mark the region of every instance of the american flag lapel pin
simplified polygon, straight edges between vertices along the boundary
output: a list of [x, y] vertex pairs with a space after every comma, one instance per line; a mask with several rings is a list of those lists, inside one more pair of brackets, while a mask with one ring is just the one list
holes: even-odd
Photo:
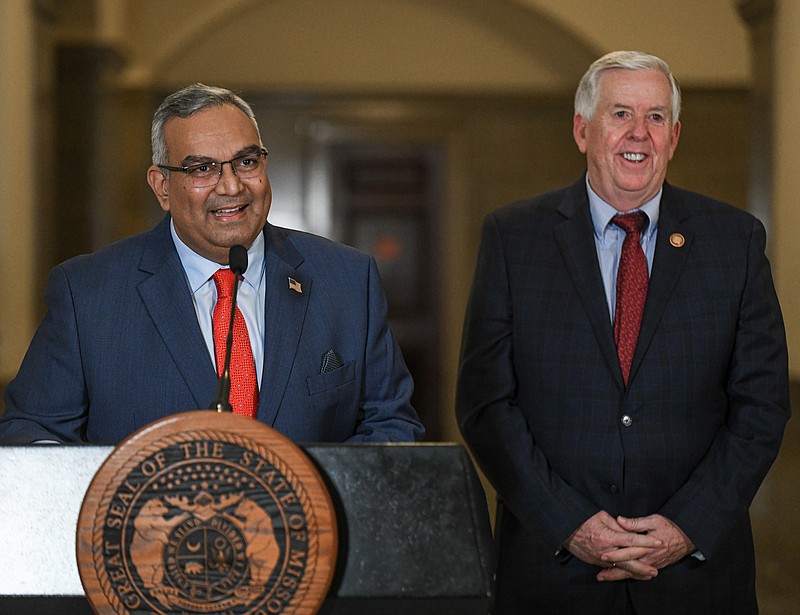
[[300, 283], [294, 279], [290, 277], [288, 279], [288, 288], [298, 293], [302, 294], [302, 287]]

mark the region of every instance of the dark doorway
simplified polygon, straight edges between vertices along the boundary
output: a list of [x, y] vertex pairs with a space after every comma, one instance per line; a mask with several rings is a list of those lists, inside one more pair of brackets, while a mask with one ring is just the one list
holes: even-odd
[[356, 142], [331, 145], [332, 210], [336, 238], [371, 255], [376, 259], [389, 304], [389, 321], [415, 382], [414, 405], [426, 427], [428, 440], [440, 440], [442, 436], [440, 421], [440, 351], [439, 328], [440, 298], [438, 289], [442, 283], [438, 254], [442, 192], [442, 148], [437, 144], [424, 143]]

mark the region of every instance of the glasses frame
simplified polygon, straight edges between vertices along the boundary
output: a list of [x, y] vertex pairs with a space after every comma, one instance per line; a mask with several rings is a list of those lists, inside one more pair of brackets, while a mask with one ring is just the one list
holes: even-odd
[[269, 153], [266, 147], [261, 147], [258, 152], [254, 153], [241, 154], [231, 159], [224, 161], [213, 161], [200, 163], [196, 163], [191, 165], [178, 167], [161, 164], [155, 165], [159, 168], [164, 170], [183, 173], [189, 175], [194, 168], [205, 165], [219, 165], [219, 167], [215, 182], [204, 187], [216, 186], [219, 182], [225, 164], [230, 164], [232, 171], [236, 177], [239, 177], [235, 167], [232, 163], [240, 159], [255, 156], [260, 156], [266, 159]]

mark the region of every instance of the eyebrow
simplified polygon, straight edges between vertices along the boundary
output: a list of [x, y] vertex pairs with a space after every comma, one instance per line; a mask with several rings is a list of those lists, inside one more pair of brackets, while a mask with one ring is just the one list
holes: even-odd
[[[195, 155], [187, 155], [183, 160], [179, 166], [191, 166], [197, 164], [219, 162], [219, 161], [209, 156]], [[252, 144], [241, 149], [232, 156], [232, 159], [252, 154], [257, 154], [261, 152], [263, 146]]]
[[[666, 115], [670, 112], [670, 108], [666, 106], [662, 106], [658, 105], [660, 106], [655, 106], [648, 109], [646, 113], [659, 112]], [[614, 103], [611, 108], [614, 110], [628, 110], [633, 111], [633, 107], [627, 104], [621, 103]]]

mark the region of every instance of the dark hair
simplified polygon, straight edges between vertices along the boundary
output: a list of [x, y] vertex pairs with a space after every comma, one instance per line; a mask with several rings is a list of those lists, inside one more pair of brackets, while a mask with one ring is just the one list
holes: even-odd
[[249, 104], [236, 94], [228, 89], [197, 83], [186, 87], [168, 96], [161, 104], [155, 112], [152, 123], [151, 132], [152, 162], [156, 165], [168, 164], [168, 154], [164, 131], [167, 120], [172, 117], [185, 118], [201, 110], [211, 107], [231, 104], [237, 107], [252, 120], [261, 141], [260, 133], [255, 116]]

